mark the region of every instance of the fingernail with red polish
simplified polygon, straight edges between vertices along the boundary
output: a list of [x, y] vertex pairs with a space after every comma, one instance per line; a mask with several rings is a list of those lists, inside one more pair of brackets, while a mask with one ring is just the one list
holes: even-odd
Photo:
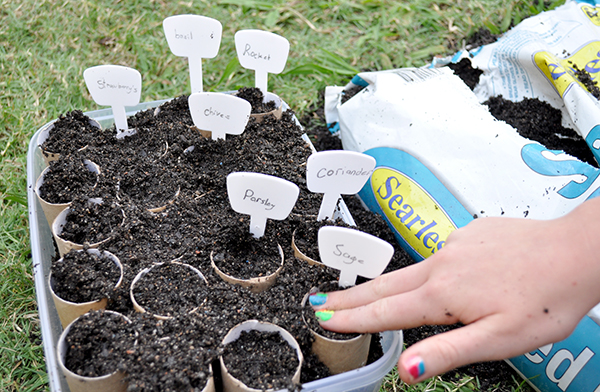
[[418, 356], [414, 356], [406, 361], [404, 365], [405, 368], [414, 380], [415, 380], [422, 376], [425, 372], [425, 366], [424, 362], [422, 358]]

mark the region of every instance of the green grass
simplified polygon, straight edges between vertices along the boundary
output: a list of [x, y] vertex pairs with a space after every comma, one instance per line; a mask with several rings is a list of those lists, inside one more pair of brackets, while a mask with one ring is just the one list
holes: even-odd
[[[269, 76], [269, 89], [283, 97], [299, 116], [320, 105], [320, 96], [326, 85], [344, 85], [358, 70], [373, 70], [425, 65], [434, 55], [449, 55], [463, 45], [464, 39], [483, 26], [496, 33], [504, 31], [527, 16], [555, 6], [562, 1], [538, 1], [442, 0], [435, 2], [420, 0], [293, 1], [227, 0], [223, 1], [191, 0], [172, 1], [162, 0], [92, 1], [88, 0], [0, 0], [0, 255], [0, 296], [2, 305], [0, 316], [0, 391], [34, 391], [47, 389], [43, 353], [40, 343], [31, 265], [26, 202], [26, 156], [29, 139], [41, 125], [72, 109], [93, 110], [100, 108], [90, 99], [82, 77], [83, 69], [100, 64], [118, 64], [133, 67], [141, 72], [143, 79], [142, 102], [182, 95], [189, 91], [186, 59], [176, 57], [170, 53], [162, 31], [162, 19], [177, 14], [199, 14], [217, 19], [223, 23], [223, 38], [218, 58], [203, 61], [204, 87], [207, 91], [231, 90], [254, 84], [253, 72], [240, 68], [235, 55], [233, 37], [237, 30], [251, 28], [268, 30], [287, 37], [291, 45], [290, 56], [283, 74]], [[411, 389], [393, 380], [393, 372], [384, 385], [385, 390], [451, 390], [447, 389], [429, 389], [426, 383]], [[463, 386], [454, 385], [460, 390], [476, 390], [476, 383], [471, 379]]]

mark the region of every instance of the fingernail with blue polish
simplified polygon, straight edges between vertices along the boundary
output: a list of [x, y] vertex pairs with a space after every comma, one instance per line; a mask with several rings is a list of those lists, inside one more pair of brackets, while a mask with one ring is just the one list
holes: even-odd
[[329, 320], [330, 320], [334, 313], [334, 311], [330, 310], [320, 310], [315, 312], [315, 315], [320, 322], [325, 322]]
[[327, 300], [327, 294], [325, 293], [314, 293], [309, 296], [309, 301], [312, 306], [319, 306], [324, 304]]

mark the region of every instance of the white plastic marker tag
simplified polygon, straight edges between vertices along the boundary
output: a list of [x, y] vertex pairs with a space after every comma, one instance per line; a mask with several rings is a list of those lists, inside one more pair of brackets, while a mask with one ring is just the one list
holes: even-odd
[[225, 134], [231, 134], [238, 135], [242, 133], [249, 119], [251, 111], [251, 105], [248, 101], [230, 94], [216, 93], [210, 93], [206, 92], [191, 94], [188, 99], [189, 108], [194, 125], [201, 130], [212, 131], [212, 140], [225, 139]]
[[289, 41], [283, 37], [273, 33], [261, 30], [241, 30], [236, 32], [234, 37], [237, 55], [241, 66], [247, 69], [251, 69], [255, 71], [255, 87], [259, 88], [266, 95], [268, 83], [267, 78], [268, 73], [278, 74], [282, 72], [285, 67], [289, 52]]
[[83, 74], [86, 85], [94, 101], [99, 105], [112, 107], [115, 124], [117, 131], [117, 138], [122, 138], [134, 134], [136, 130], [128, 128], [125, 107], [139, 104], [141, 95], [142, 81], [141, 74], [135, 69], [123, 66], [113, 65], [100, 65], [85, 69]]
[[320, 258], [325, 265], [340, 271], [339, 287], [354, 286], [358, 275], [371, 279], [375, 278], [383, 272], [393, 256], [394, 250], [393, 246], [382, 239], [360, 231], [344, 227], [324, 226], [318, 231], [318, 243]]
[[311, 192], [324, 194], [318, 217], [319, 221], [332, 217], [339, 199], [342, 194], [355, 194], [359, 192], [370, 177], [376, 165], [376, 160], [372, 157], [358, 152], [337, 150], [335, 151], [325, 151], [312, 154], [307, 161], [307, 168], [306, 175], [308, 188]]
[[236, 212], [250, 215], [250, 232], [257, 238], [264, 235], [267, 219], [283, 220], [288, 216], [295, 204], [299, 194], [299, 190], [298, 186], [291, 182], [280, 178], [260, 173], [244, 172], [235, 172], [227, 175], [227, 190], [230, 203], [232, 207]]
[[187, 57], [189, 66], [191, 89], [191, 93], [203, 92], [202, 67], [202, 58], [214, 58], [218, 53], [221, 41], [222, 33], [222, 25], [218, 20], [203, 16], [197, 15], [176, 15], [164, 19], [163, 24], [164, 32], [170, 49], [174, 55], [181, 57]]

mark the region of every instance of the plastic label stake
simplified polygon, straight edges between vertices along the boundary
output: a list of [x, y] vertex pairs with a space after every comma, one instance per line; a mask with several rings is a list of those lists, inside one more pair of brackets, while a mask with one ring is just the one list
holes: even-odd
[[283, 37], [273, 33], [261, 30], [241, 30], [236, 32], [234, 37], [236, 50], [239, 61], [242, 67], [255, 71], [255, 87], [259, 88], [266, 95], [268, 83], [267, 79], [268, 73], [278, 74], [282, 72], [286, 64], [289, 52], [289, 41]]
[[86, 85], [93, 99], [98, 105], [105, 106], [111, 106], [113, 113], [117, 134], [116, 138], [122, 138], [134, 134], [136, 130], [128, 128], [125, 107], [139, 105], [141, 94], [142, 80], [141, 75], [137, 70], [128, 67], [116, 65], [100, 65], [85, 69], [83, 74]]
[[176, 56], [188, 58], [191, 88], [191, 93], [203, 92], [202, 67], [202, 58], [214, 58], [218, 53], [222, 36], [222, 24], [217, 20], [208, 17], [197, 15], [176, 15], [164, 19], [163, 24], [164, 32], [171, 52]]
[[235, 172], [227, 175], [227, 190], [230, 203], [235, 212], [251, 215], [250, 224], [250, 232], [257, 238], [262, 237], [265, 231], [267, 219], [283, 220], [288, 216], [295, 204], [299, 194], [299, 190], [298, 186], [291, 182], [280, 178], [260, 173], [244, 172]]
[[355, 194], [360, 191], [373, 172], [377, 161], [371, 156], [357, 152], [356, 151], [325, 151], [312, 154], [307, 161], [307, 187], [311, 192], [324, 194], [318, 217], [319, 221], [327, 218], [331, 219], [338, 201], [342, 194]]
[[201, 130], [212, 131], [212, 140], [225, 139], [226, 134], [231, 134], [238, 135], [243, 132], [250, 116], [251, 110], [251, 104], [247, 101], [241, 98], [232, 95], [220, 93], [210, 93], [207, 92], [190, 94], [188, 100], [191, 116], [195, 126]]
[[387, 242], [369, 234], [345, 227], [325, 226], [318, 231], [318, 244], [321, 261], [326, 265], [340, 271], [339, 286], [344, 287], [355, 285], [358, 275], [371, 279], [375, 278], [383, 272], [393, 256], [394, 250], [393, 246]]

